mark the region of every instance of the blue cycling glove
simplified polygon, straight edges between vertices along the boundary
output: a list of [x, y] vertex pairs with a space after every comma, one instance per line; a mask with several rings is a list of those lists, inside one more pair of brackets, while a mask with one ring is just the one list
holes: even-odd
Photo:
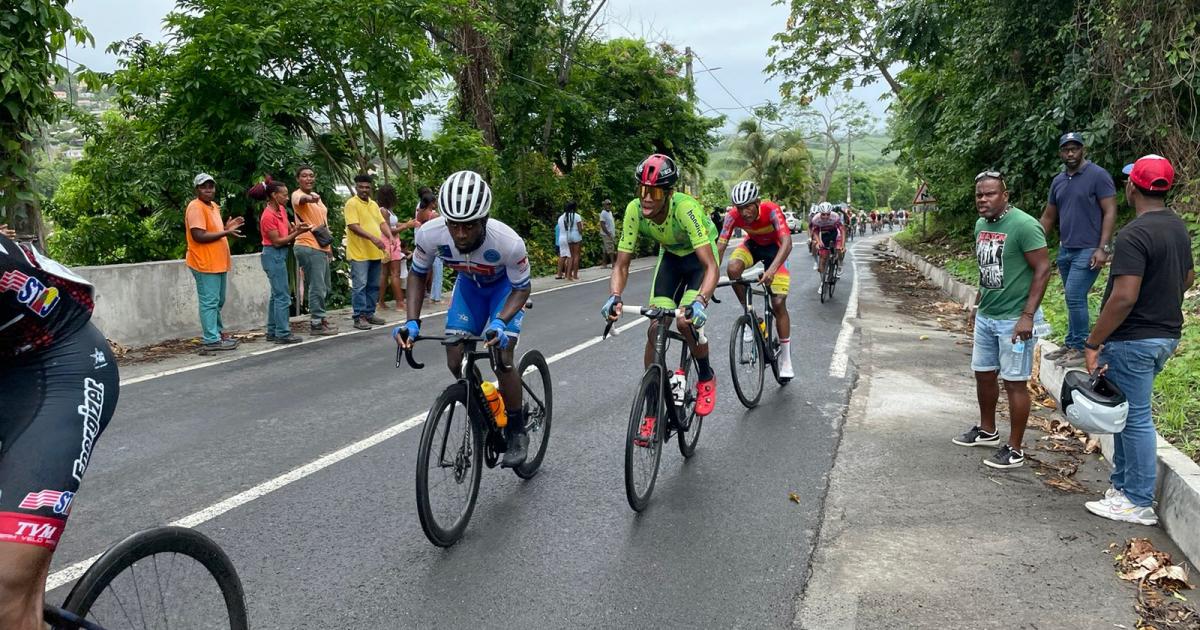
[[621, 296], [618, 294], [612, 294], [602, 307], [601, 312], [602, 318], [609, 319], [615, 315], [615, 311], [616, 305], [622, 303]]
[[494, 318], [489, 324], [485, 330], [483, 335], [489, 340], [495, 337], [499, 338], [498, 346], [502, 349], [506, 349], [511, 339], [507, 333], [507, 323], [503, 320], [499, 318]]
[[420, 323], [416, 320], [408, 320], [405, 324], [395, 327], [392, 333], [393, 339], [398, 339], [402, 330], [407, 333], [407, 339], [410, 340], [416, 339], [419, 335], [420, 331]]
[[707, 321], [707, 316], [704, 305], [701, 301], [698, 300], [693, 302], [691, 306], [692, 314], [690, 319], [692, 324], [695, 328], [700, 328], [704, 326]]

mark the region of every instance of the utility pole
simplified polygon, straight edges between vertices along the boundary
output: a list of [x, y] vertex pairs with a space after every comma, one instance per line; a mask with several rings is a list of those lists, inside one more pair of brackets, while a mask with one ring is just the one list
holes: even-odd
[[694, 104], [696, 100], [693, 71], [693, 54], [692, 50], [689, 46], [685, 48], [685, 72], [687, 95], [689, 102]]

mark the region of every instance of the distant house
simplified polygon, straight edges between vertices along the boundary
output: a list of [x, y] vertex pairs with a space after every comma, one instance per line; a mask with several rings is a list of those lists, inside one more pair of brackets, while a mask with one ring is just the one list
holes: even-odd
[[54, 96], [60, 100], [67, 100], [68, 96], [68, 92], [61, 90], [54, 90]]
[[66, 158], [71, 159], [82, 159], [84, 152], [82, 148], [77, 148], [73, 147], [66, 150], [63, 154]]

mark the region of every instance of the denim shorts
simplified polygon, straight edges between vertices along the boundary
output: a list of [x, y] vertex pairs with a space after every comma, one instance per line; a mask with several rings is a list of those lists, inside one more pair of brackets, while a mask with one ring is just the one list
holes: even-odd
[[972, 371], [985, 372], [999, 371], [1001, 378], [1007, 381], [1026, 381], [1030, 379], [1032, 371], [1034, 350], [1039, 336], [1043, 336], [1049, 332], [1040, 309], [1035, 313], [1034, 328], [1034, 336], [1026, 341], [1024, 351], [1020, 353], [1015, 352], [1012, 337], [1017, 320], [1013, 319], [992, 319], [977, 313], [975, 322], [974, 345], [972, 355]]

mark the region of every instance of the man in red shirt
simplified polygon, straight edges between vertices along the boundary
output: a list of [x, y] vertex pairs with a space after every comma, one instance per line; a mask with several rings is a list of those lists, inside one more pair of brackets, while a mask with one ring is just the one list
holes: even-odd
[[[735, 248], [728, 262], [727, 274], [730, 279], [740, 279], [745, 269], [761, 261], [765, 268], [760, 280], [761, 284], [770, 286], [773, 294], [771, 302], [780, 342], [780, 377], [788, 380], [794, 376], [790, 355], [790, 318], [785, 304], [790, 284], [790, 275], [787, 262], [792, 246], [791, 235], [780, 207], [772, 202], [760, 200], [759, 189], [753, 182], [746, 180], [735, 185], [731, 194], [733, 208], [727, 210], [717, 244], [719, 258], [723, 259], [724, 253], [734, 229], [741, 228], [745, 235], [743, 242]], [[741, 303], [746, 304], [745, 286], [735, 284], [734, 289]]]

